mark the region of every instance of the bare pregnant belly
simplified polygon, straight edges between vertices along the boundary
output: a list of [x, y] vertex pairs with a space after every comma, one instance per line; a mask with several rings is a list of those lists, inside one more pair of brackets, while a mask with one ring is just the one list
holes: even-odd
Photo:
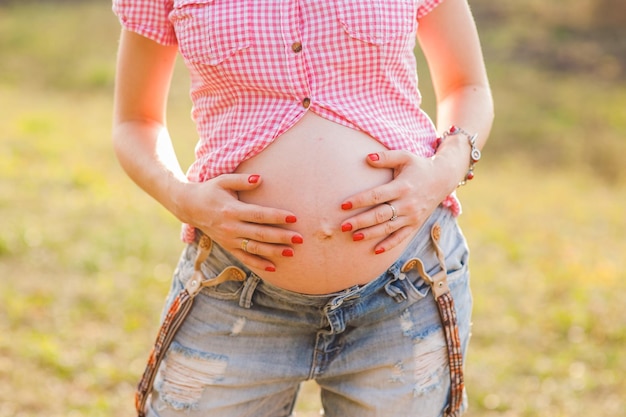
[[340, 205], [346, 198], [358, 192], [389, 182], [392, 178], [391, 169], [374, 169], [366, 163], [368, 153], [386, 150], [384, 146], [366, 134], [324, 119], [311, 112], [260, 154], [244, 162], [238, 167], [237, 172], [262, 175], [263, 183], [254, 192], [240, 192], [240, 201], [290, 210], [297, 216], [297, 223], [283, 226], [302, 234], [304, 244], [294, 245], [295, 257], [275, 259], [276, 271], [272, 272], [251, 268], [260, 277], [276, 286], [296, 292], [312, 294], [326, 294], [371, 281], [387, 269], [401, 254], [406, 244], [378, 255], [374, 254], [374, 247], [381, 239], [353, 242], [351, 232], [341, 232], [341, 223], [358, 211], [342, 211]]

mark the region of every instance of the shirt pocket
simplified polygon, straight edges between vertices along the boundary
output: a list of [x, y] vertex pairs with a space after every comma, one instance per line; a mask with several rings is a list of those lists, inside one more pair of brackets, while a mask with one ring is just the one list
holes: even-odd
[[358, 0], [336, 0], [338, 18], [344, 30], [352, 37], [371, 44], [380, 45], [388, 43], [396, 39], [413, 33], [417, 27], [417, 5], [416, 0], [372, 0], [368, 1]]
[[170, 15], [170, 19], [176, 31], [180, 51], [185, 60], [196, 63], [212, 65], [218, 65], [239, 51], [248, 48], [251, 44], [248, 0], [174, 0], [174, 6]]

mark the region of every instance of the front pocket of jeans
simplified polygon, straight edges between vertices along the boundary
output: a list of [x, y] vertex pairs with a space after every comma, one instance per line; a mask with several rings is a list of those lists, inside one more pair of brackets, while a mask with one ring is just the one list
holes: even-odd
[[368, 1], [358, 0], [338, 0], [336, 3], [338, 18], [345, 31], [352, 37], [371, 44], [380, 45], [388, 43], [399, 37], [407, 35], [413, 32], [417, 26], [416, 13], [416, 0], [372, 0]]
[[238, 52], [249, 47], [251, 43], [249, 16], [249, 0], [175, 0], [173, 9], [170, 18], [175, 28], [181, 54], [186, 61], [209, 65], [219, 65]]

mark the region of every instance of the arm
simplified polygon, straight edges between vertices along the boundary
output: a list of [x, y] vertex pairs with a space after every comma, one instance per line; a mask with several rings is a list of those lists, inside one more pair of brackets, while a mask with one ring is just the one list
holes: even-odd
[[[394, 180], [387, 184], [350, 197], [344, 202], [344, 206], [353, 208], [372, 207], [367, 211], [345, 220], [343, 224], [350, 223], [355, 233], [362, 233], [365, 240], [380, 239], [374, 248], [374, 253], [381, 253], [396, 246], [414, 233], [442, 201], [453, 191], [465, 176], [469, 167], [471, 148], [465, 135], [453, 135], [443, 142], [432, 159], [421, 158], [406, 151], [387, 151], [368, 156], [367, 160], [370, 165], [381, 168], [393, 168]], [[419, 21], [418, 38], [429, 65], [437, 100], [437, 123], [439, 131], [443, 132], [453, 125], [458, 126], [471, 133], [478, 133], [477, 147], [482, 148], [487, 140], [493, 119], [493, 104], [475, 24], [466, 0], [446, 0], [440, 5]], [[383, 202], [391, 202], [396, 209], [398, 217], [394, 222], [379, 220], [391, 218], [391, 209]]]
[[[418, 32], [418, 39], [428, 63], [437, 100], [437, 125], [439, 132], [445, 131], [452, 125], [458, 126], [471, 133], [478, 133], [476, 146], [481, 150], [488, 138], [494, 116], [493, 102], [476, 27], [466, 0], [446, 0], [421, 20]], [[469, 149], [466, 136], [450, 136], [439, 148], [435, 158], [447, 159], [451, 169], [457, 168], [454, 172], [460, 172], [459, 179], [464, 177], [469, 159]]]
[[[166, 125], [166, 104], [177, 51], [176, 46], [164, 46], [132, 32], [123, 30], [120, 42], [117, 66], [114, 106], [113, 139], [115, 152], [123, 168], [131, 179], [181, 221], [197, 227], [248, 265], [270, 271], [276, 268], [270, 258], [280, 256], [284, 248], [289, 248], [295, 233], [275, 226], [287, 223], [286, 218], [294, 214], [283, 210], [242, 203], [237, 199], [237, 191], [250, 190], [260, 185], [262, 181], [257, 175], [235, 174], [223, 175], [200, 184], [188, 181], [179, 164]], [[246, 238], [251, 240], [246, 253], [241, 249], [241, 241]]]
[[134, 182], [171, 212], [178, 216], [178, 208], [176, 202], [172, 200], [172, 190], [176, 185], [187, 181], [175, 155], [166, 125], [166, 104], [177, 51], [175, 46], [162, 46], [148, 39], [123, 29], [118, 54], [114, 102], [113, 141], [115, 153], [122, 167]]

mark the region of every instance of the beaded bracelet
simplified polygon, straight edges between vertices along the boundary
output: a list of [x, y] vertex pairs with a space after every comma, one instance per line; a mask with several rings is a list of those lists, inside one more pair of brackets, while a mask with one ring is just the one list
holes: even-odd
[[470, 163], [468, 171], [463, 180], [459, 184], [459, 186], [465, 185], [468, 181], [474, 179], [474, 167], [477, 162], [481, 159], [481, 154], [480, 150], [476, 146], [476, 141], [478, 134], [470, 134], [461, 128], [453, 125], [448, 130], [444, 132], [441, 139], [439, 143], [443, 142], [448, 136], [453, 136], [458, 134], [462, 134], [466, 136], [471, 147], [470, 159]]

